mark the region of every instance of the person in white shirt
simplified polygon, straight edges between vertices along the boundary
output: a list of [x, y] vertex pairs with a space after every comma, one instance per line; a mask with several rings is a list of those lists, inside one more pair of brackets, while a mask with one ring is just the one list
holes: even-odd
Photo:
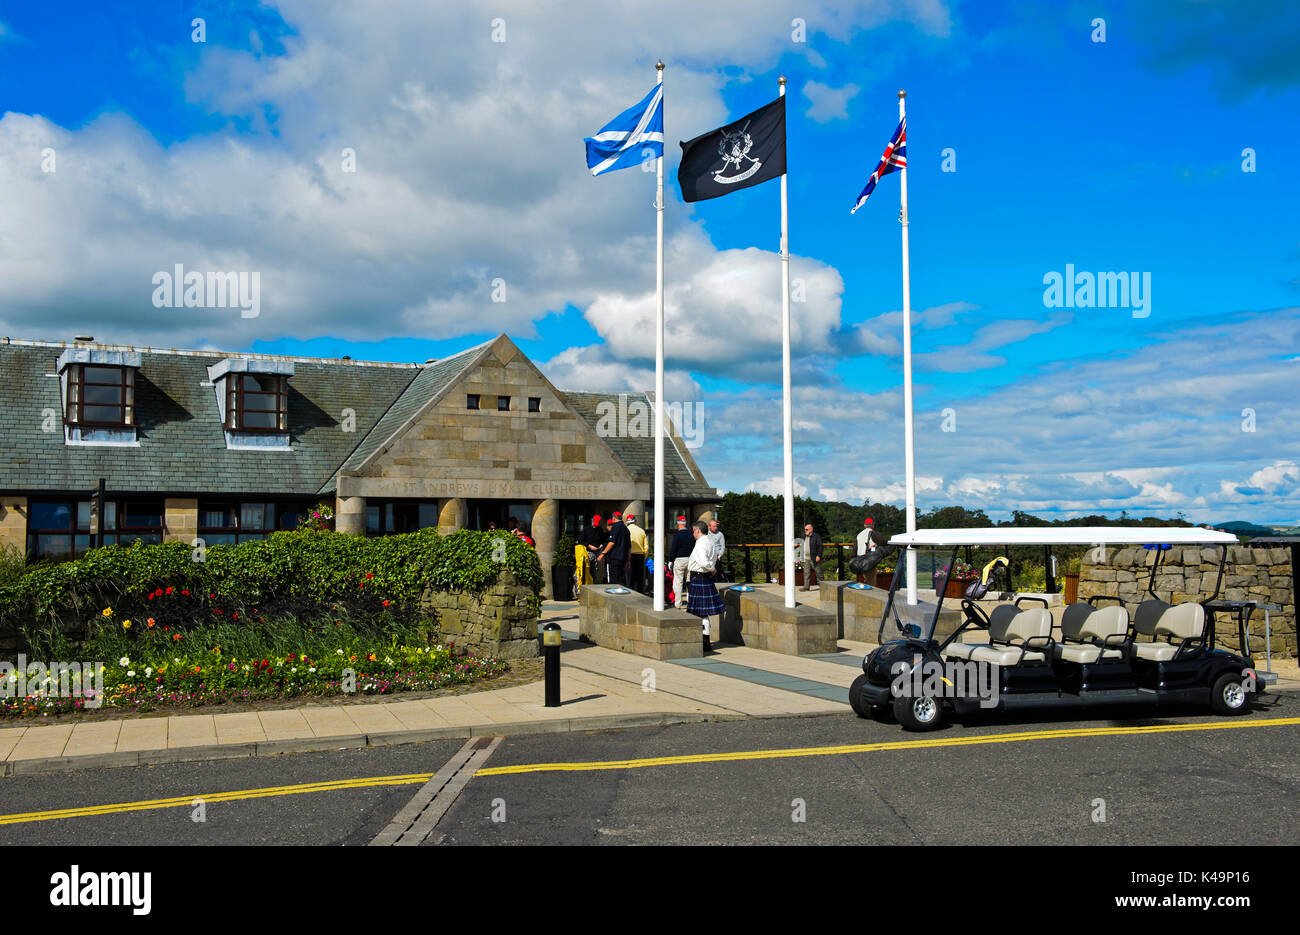
[[689, 581], [687, 603], [687, 612], [702, 618], [703, 636], [703, 648], [706, 653], [712, 650], [710, 639], [710, 617], [716, 615], [720, 618], [726, 609], [713, 581], [715, 568], [712, 543], [707, 531], [708, 527], [702, 522], [695, 522], [693, 530], [695, 545], [688, 560]]
[[857, 545], [855, 555], [858, 556], [864, 555], [873, 549], [880, 548], [879, 540], [876, 536], [874, 530], [874, 523], [872, 518], [867, 517], [864, 522], [864, 528], [857, 536]]

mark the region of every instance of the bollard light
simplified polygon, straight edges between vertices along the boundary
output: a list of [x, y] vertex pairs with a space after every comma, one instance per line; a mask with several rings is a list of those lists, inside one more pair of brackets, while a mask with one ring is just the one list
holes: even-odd
[[560, 652], [562, 641], [562, 631], [559, 625], [553, 622], [545, 625], [540, 629], [543, 644], [545, 687], [545, 707], [560, 707]]

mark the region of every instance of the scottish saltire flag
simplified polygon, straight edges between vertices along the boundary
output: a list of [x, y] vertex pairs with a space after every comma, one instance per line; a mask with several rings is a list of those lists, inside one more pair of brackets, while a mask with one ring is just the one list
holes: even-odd
[[656, 157], [662, 157], [664, 140], [663, 129], [662, 84], [657, 84], [641, 101], [616, 117], [593, 137], [585, 138], [588, 165], [594, 177], [604, 172], [639, 165], [645, 156], [644, 150], [649, 148]]
[[854, 213], [865, 204], [880, 178], [900, 168], [906, 168], [906, 119], [904, 116], [884, 151], [880, 163], [867, 182], [850, 214]]

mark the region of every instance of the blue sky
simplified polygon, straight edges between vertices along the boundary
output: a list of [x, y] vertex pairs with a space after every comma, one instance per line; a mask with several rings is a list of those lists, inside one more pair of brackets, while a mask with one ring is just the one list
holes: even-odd
[[[653, 176], [631, 170], [589, 178], [580, 140], [645, 93], [658, 55], [667, 62], [669, 397], [704, 402], [709, 420], [698, 460], [719, 488], [779, 489], [779, 189], [775, 183], [685, 206], [673, 183], [680, 141], [772, 100], [780, 73], [789, 77], [790, 246], [809, 301], [794, 305], [798, 487], [817, 496], [902, 502], [898, 176], [886, 177], [856, 216], [848, 211], [897, 122], [897, 88], [908, 89], [910, 242], [920, 504], [1062, 513], [1107, 511], [1300, 524], [1300, 434], [1293, 425], [1300, 347], [1297, 150], [1300, 14], [1281, 3], [898, 3], [694, 4], [499, 4], [505, 42], [493, 42], [491, 17], [471, 3], [385, 5], [383, 13], [289, 0], [279, 3], [0, 4], [0, 161], [10, 193], [0, 311], [8, 335], [57, 339], [88, 331], [102, 340], [388, 360], [426, 360], [508, 332], [562, 389], [647, 389], [653, 363], [647, 311], [653, 304]], [[264, 314], [249, 322], [221, 310], [155, 309], [149, 275], [174, 265], [262, 271]], [[1149, 273], [1153, 285], [1149, 318], [1118, 308], [1045, 308], [1043, 276], [1066, 269]], [[344, 146], [356, 151], [358, 172], [339, 169]], [[53, 174], [38, 166], [46, 147], [60, 160]], [[206, 42], [192, 42], [192, 18], [203, 17]], [[491, 284], [500, 279], [511, 298], [492, 303]], [[1255, 172], [1242, 171], [1244, 148], [1255, 151]], [[942, 171], [944, 149], [954, 150], [956, 171]]]

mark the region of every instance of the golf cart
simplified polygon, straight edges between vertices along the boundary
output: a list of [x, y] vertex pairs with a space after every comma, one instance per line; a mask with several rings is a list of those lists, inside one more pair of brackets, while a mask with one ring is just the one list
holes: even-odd
[[[849, 688], [850, 704], [858, 716], [885, 719], [892, 715], [908, 731], [936, 730], [948, 715], [965, 715], [977, 711], [1039, 708], [1086, 709], [1119, 704], [1207, 704], [1217, 715], [1241, 714], [1264, 688], [1250, 654], [1248, 623], [1255, 602], [1217, 600], [1230, 546], [1238, 543], [1235, 536], [1211, 529], [1164, 527], [935, 528], [892, 537], [890, 547], [952, 547], [948, 569], [954, 568], [961, 547], [1142, 545], [1155, 550], [1146, 595], [1131, 618], [1119, 596], [1099, 595], [1067, 606], [1055, 624], [1046, 598], [1025, 594], [988, 612], [976, 602], [988, 593], [1000, 561], [991, 561], [961, 599], [962, 621], [943, 641], [933, 639], [948, 582], [936, 578], [936, 602], [929, 623], [903, 622], [896, 599], [903, 574], [894, 576], [877, 635], [881, 645], [864, 657], [863, 672]], [[1172, 604], [1156, 595], [1154, 586], [1164, 552], [1176, 546], [1216, 546], [1221, 551], [1214, 593], [1203, 601]], [[1235, 617], [1240, 652], [1216, 648], [1215, 617]], [[987, 631], [985, 642], [963, 642], [962, 635], [977, 630]]]

